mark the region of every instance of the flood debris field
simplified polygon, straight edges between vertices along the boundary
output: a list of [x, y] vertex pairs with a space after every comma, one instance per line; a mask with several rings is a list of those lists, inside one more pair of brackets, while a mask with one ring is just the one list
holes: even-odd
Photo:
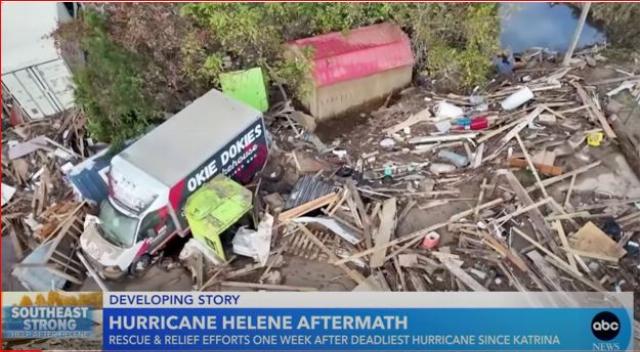
[[[608, 62], [594, 49], [578, 53], [569, 68], [549, 63], [541, 50], [524, 58], [525, 67], [506, 77], [500, 77], [470, 96], [437, 93], [427, 86], [412, 86], [386, 99], [378, 109], [319, 123], [286, 100], [275, 104], [265, 117], [272, 141], [268, 165], [248, 187], [253, 193], [252, 227], [270, 239], [268, 250], [256, 249], [263, 262], [234, 253], [229, 240], [224, 241], [227, 261], [214, 265], [202, 253], [180, 254], [180, 248], [168, 248], [141, 279], [129, 277], [104, 284], [111, 290], [124, 290], [451, 291], [634, 291], [637, 321], [640, 317], [640, 251], [639, 112], [633, 108], [640, 96], [640, 72]], [[96, 213], [96, 205], [75, 195], [67, 179], [69, 170], [102, 148], [86, 137], [81, 113], [72, 112], [49, 121], [28, 122], [3, 130], [3, 289], [23, 290], [20, 270], [40, 267], [46, 280], [39, 289], [51, 289], [52, 281], [61, 282], [60, 288], [71, 290], [100, 289], [76, 256], [86, 214]]]

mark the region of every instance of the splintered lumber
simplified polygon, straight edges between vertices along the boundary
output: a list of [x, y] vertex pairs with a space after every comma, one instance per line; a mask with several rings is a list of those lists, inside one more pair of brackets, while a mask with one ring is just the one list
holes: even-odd
[[523, 272], [530, 271], [527, 265], [520, 256], [516, 253], [514, 253], [512, 249], [508, 248], [504, 245], [497, 239], [484, 232], [480, 231], [480, 235], [487, 244], [503, 256], [503, 257], [508, 259]]
[[108, 288], [104, 282], [93, 268], [84, 257], [81, 253], [75, 253], [89, 274], [94, 280], [98, 285], [103, 292], [108, 292], [109, 290]]
[[577, 82], [570, 83], [576, 88], [577, 93], [581, 100], [583, 104], [588, 105], [590, 113], [597, 118], [601, 125], [605, 133], [608, 138], [616, 138], [616, 135], [603, 113], [598, 107], [596, 107], [593, 101], [587, 94], [583, 87]]
[[[562, 245], [566, 250], [570, 249], [568, 241], [563, 227], [561, 221], [557, 220], [553, 222], [553, 226], [558, 234], [560, 238]], [[571, 253], [567, 253], [567, 257], [570, 265], [576, 272], [578, 270], [575, 258], [574, 257]]]
[[255, 283], [249, 282], [227, 281], [223, 281], [219, 284], [226, 287], [245, 288], [249, 288], [265, 290], [288, 291], [317, 291], [317, 289], [312, 287], [291, 286], [287, 285], [265, 284]]
[[402, 130], [407, 127], [411, 127], [415, 124], [422, 122], [428, 122], [431, 115], [428, 107], [411, 116], [405, 120], [391, 127], [384, 130], [384, 132], [388, 134], [392, 134]]
[[600, 292], [607, 292], [600, 284], [587, 279], [579, 273], [574, 271], [569, 267], [565, 265], [567, 263], [559, 262], [552, 257], [548, 256], [544, 259], [546, 260], [557, 268], [563, 271], [568, 274], [575, 279], [579, 281], [593, 289]]
[[475, 138], [477, 135], [477, 133], [466, 133], [462, 134], [455, 134], [439, 136], [432, 136], [416, 137], [412, 138], [408, 141], [410, 144], [414, 144], [433, 143], [447, 141], [453, 141], [471, 139]]
[[484, 292], [489, 291], [479, 283], [459, 266], [457, 264], [453, 259], [449, 258], [439, 257], [439, 259], [442, 263], [448, 270], [468, 287], [476, 291], [480, 292]]
[[521, 237], [526, 240], [537, 248], [543, 252], [548, 256], [552, 258], [563, 265], [564, 265], [569, 268], [570, 268], [572, 272], [573, 270], [569, 264], [567, 263], [562, 259], [543, 246], [538, 242], [533, 239], [525, 233], [516, 227], [512, 227], [513, 232], [517, 234]]
[[516, 138], [519, 145], [532, 172], [545, 198], [549, 197], [539, 175], [535, 166], [523, 142], [518, 133], [515, 137]]
[[366, 247], [371, 249], [372, 245], [372, 238], [371, 223], [367, 213], [365, 209], [364, 204], [360, 196], [354, 181], [351, 179], [347, 179], [346, 185], [355, 203], [359, 217], [362, 222], [364, 233]]
[[[549, 176], [557, 176], [562, 174], [563, 172], [562, 168], [557, 166], [541, 164], [539, 163], [534, 163], [535, 168], [544, 175]], [[509, 166], [514, 167], [521, 168], [529, 166], [528, 162], [524, 159], [520, 158], [509, 158]]]
[[564, 58], [562, 62], [562, 66], [569, 66], [572, 57], [575, 49], [578, 44], [580, 38], [591, 6], [591, 2], [587, 2], [582, 5], [581, 13], [578, 22], [578, 24], [574, 32], [573, 37], [568, 49], [565, 53]]
[[539, 270], [545, 280], [546, 283], [556, 291], [561, 291], [564, 289], [559, 285], [560, 278], [558, 274], [554, 268], [542, 257], [539, 252], [534, 250], [527, 253], [527, 255]]
[[[524, 206], [531, 207], [528, 212], [532, 221], [536, 227], [536, 230], [542, 233], [546, 239], [552, 239], [551, 233], [545, 221], [544, 217], [537, 206], [533, 207], [534, 203], [526, 190], [511, 171], [505, 170], [500, 170], [496, 173], [499, 175], [504, 175], [507, 181], [516, 194], [517, 197]], [[545, 200], [549, 200], [548, 196]]]
[[512, 139], [516, 137], [522, 129], [523, 129], [533, 121], [545, 108], [542, 104], [541, 106], [537, 106], [534, 110], [522, 119], [518, 121], [520, 121], [516, 126], [503, 137], [501, 141], [503, 145], [507, 143]]
[[296, 223], [298, 229], [299, 229], [317, 246], [324, 252], [329, 256], [329, 260], [331, 261], [348, 275], [352, 279], [360, 285], [364, 283], [364, 285], [366, 280], [364, 276], [357, 271], [351, 269], [342, 263], [336, 263], [339, 258], [328, 248], [319, 240], [315, 236], [307, 227], [300, 223]]
[[396, 216], [396, 198], [390, 198], [383, 203], [382, 210], [382, 215], [379, 229], [376, 234], [374, 251], [371, 256], [370, 263], [370, 268], [377, 268], [383, 265], [387, 247], [380, 248], [390, 240], [395, 228]]
[[[600, 165], [602, 161], [596, 161], [596, 162], [580, 167], [570, 172], [565, 173], [561, 175], [549, 178], [542, 181], [542, 185], [549, 186], [565, 179], [585, 172], [591, 169]], [[531, 192], [537, 189], [539, 185], [535, 184], [526, 188], [527, 192]]]
[[278, 222], [284, 222], [288, 220], [293, 218], [298, 217], [311, 211], [315, 210], [332, 203], [337, 200], [338, 196], [336, 193], [330, 193], [323, 196], [303, 204], [297, 207], [288, 210], [280, 214], [278, 218]]

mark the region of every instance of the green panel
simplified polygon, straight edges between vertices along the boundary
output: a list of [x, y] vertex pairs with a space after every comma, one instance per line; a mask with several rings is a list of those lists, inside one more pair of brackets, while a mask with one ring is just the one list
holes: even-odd
[[204, 185], [187, 199], [185, 210], [187, 220], [194, 238], [211, 247], [221, 258], [225, 258], [220, 241], [219, 236], [252, 208], [252, 192], [226, 176], [219, 175]]
[[229, 96], [247, 104], [262, 112], [268, 111], [268, 104], [266, 88], [261, 68], [258, 67], [247, 70], [230, 72], [221, 74], [219, 78], [221, 83], [222, 89], [225, 95]]

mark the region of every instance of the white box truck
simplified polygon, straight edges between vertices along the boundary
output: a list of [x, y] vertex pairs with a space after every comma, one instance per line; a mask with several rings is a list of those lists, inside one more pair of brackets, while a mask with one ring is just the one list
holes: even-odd
[[109, 185], [109, 197], [100, 205], [99, 224], [88, 226], [80, 239], [81, 248], [91, 266], [104, 278], [116, 278], [145, 267], [153, 256], [175, 235], [186, 236], [189, 232], [183, 209], [187, 198], [208, 180], [221, 173], [241, 183], [247, 183], [261, 170], [267, 160], [268, 150], [265, 127], [261, 112], [249, 106], [225, 96], [217, 90], [211, 90], [178, 113], [126, 148], [112, 159], [108, 175]]

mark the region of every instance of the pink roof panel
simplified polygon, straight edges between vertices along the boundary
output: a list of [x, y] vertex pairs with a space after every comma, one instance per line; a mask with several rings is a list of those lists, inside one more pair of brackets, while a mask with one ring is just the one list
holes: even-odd
[[295, 40], [288, 44], [302, 48], [311, 46], [314, 50], [314, 62], [313, 75], [316, 86], [324, 86], [355, 79], [397, 68], [413, 65], [414, 59], [408, 36], [398, 26], [388, 23], [384, 23], [355, 29], [346, 33], [335, 32], [314, 37]]

